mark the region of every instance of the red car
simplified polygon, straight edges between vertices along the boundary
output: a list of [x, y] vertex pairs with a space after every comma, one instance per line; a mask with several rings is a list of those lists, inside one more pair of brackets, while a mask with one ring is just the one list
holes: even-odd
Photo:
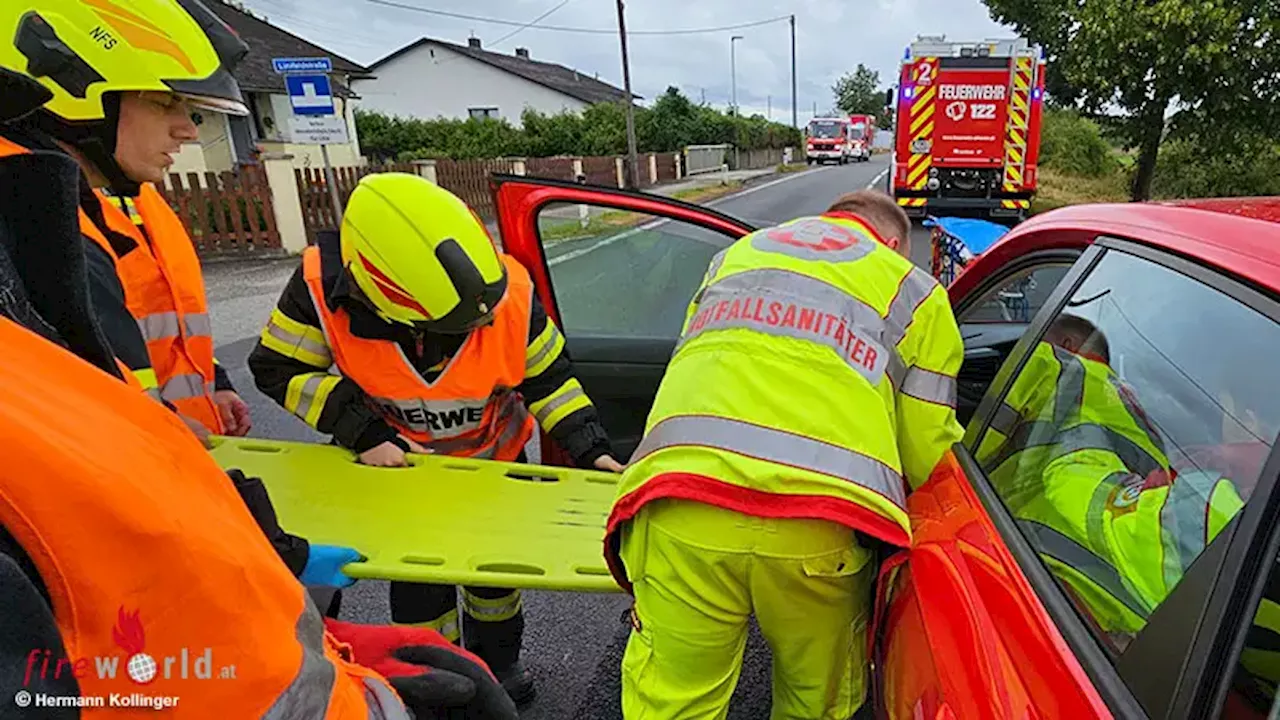
[[[924, 486], [909, 496], [914, 545], [887, 558], [882, 567], [871, 634], [874, 708], [880, 717], [897, 719], [1040, 718], [1276, 718], [1280, 666], [1280, 454], [1273, 452], [1280, 423], [1280, 198], [1075, 207], [1049, 212], [1019, 225], [961, 273], [948, 290], [967, 346], [956, 408], [968, 431]], [[714, 253], [755, 228], [711, 209], [643, 194], [504, 175], [493, 180], [505, 249], [530, 268], [547, 309], [559, 320], [581, 378], [625, 457], [634, 449], [693, 293]], [[1005, 400], [1049, 324], [1065, 312], [1087, 320], [1106, 338], [1114, 382], [1167, 456], [1169, 476], [1228, 478], [1239, 500], [1222, 527], [1207, 532], [1204, 514], [1183, 519], [1185, 537], [1202, 537], [1199, 546], [1164, 528], [1149, 544], [1174, 543], [1165, 558], [1164, 591], [1150, 593], [1083, 544], [1052, 544], [1010, 506], [1043, 489], [994, 484], [975, 450], [1000, 419]], [[1082, 575], [1127, 603], [1129, 624], [1119, 629], [1063, 579], [1068, 572]], [[1094, 492], [1109, 513], [1124, 511], [1118, 495]], [[1005, 306], [1012, 300], [1030, 312], [1011, 315]]]

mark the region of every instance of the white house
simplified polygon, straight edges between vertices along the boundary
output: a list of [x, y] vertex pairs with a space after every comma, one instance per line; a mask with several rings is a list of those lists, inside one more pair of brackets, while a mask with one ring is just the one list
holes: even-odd
[[354, 117], [355, 95], [350, 89], [351, 79], [368, 73], [366, 68], [313, 44], [235, 6], [219, 0], [213, 0], [207, 4], [225, 22], [234, 29], [249, 46], [249, 52], [233, 72], [251, 110], [250, 118], [233, 118], [215, 113], [197, 113], [200, 142], [185, 145], [169, 172], [178, 173], [231, 170], [240, 164], [253, 162], [255, 149], [270, 153], [289, 153], [296, 167], [323, 167], [320, 146], [292, 144], [289, 120], [292, 112], [283, 77], [273, 71], [271, 60], [277, 57], [330, 57], [333, 67], [331, 78], [337, 109], [347, 119], [349, 143], [327, 147], [331, 162], [335, 167], [362, 164]]
[[483, 117], [502, 118], [519, 127], [524, 108], [531, 108], [546, 114], [582, 110], [595, 103], [619, 101], [625, 92], [592, 76], [562, 65], [534, 60], [526, 48], [518, 48], [513, 55], [483, 50], [479, 38], [470, 38], [466, 46], [424, 37], [371, 64], [368, 68], [371, 77], [353, 77], [353, 89], [360, 95], [362, 108], [393, 116], [422, 119]]

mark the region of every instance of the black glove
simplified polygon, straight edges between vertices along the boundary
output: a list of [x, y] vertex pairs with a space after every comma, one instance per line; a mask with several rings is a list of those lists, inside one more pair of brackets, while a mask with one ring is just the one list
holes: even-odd
[[437, 719], [444, 720], [518, 720], [519, 715], [514, 702], [486, 668], [468, 658], [454, 647], [416, 645], [397, 649], [392, 655], [401, 661], [431, 668], [421, 675], [390, 677], [389, 681], [407, 706], [419, 720]]

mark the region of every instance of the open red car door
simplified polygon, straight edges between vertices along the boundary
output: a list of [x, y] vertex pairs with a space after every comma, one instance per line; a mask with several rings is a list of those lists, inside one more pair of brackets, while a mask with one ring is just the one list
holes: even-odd
[[[642, 437], [645, 420], [685, 319], [685, 312], [714, 254], [754, 229], [753, 225], [706, 208], [659, 196], [522, 176], [498, 175], [492, 180], [504, 249], [530, 270], [542, 302], [563, 332], [580, 381], [598, 410], [620, 460], [624, 464]], [[544, 463], [564, 459], [544, 451]]]

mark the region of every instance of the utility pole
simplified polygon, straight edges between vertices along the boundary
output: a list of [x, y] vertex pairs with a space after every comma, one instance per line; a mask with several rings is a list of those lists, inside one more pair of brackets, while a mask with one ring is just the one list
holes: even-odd
[[768, 120], [772, 121], [772, 116], [771, 95], [767, 95], [767, 116]]
[[735, 35], [731, 37], [731, 75], [732, 97], [732, 114], [736, 117], [739, 115], [736, 91], [736, 46], [735, 44], [737, 40], [743, 39], [743, 36]]
[[701, 88], [701, 104], [704, 105], [706, 104], [705, 88]]
[[792, 117], [793, 127], [798, 128], [797, 95], [796, 49], [795, 18], [794, 13], [790, 18], [791, 52], [792, 105]]
[[624, 0], [616, 0], [624, 80], [626, 120], [630, 173], [630, 185], [632, 189], [639, 189], [639, 175], [638, 158], [634, 116], [633, 97], [629, 68], [629, 62], [624, 13]]

